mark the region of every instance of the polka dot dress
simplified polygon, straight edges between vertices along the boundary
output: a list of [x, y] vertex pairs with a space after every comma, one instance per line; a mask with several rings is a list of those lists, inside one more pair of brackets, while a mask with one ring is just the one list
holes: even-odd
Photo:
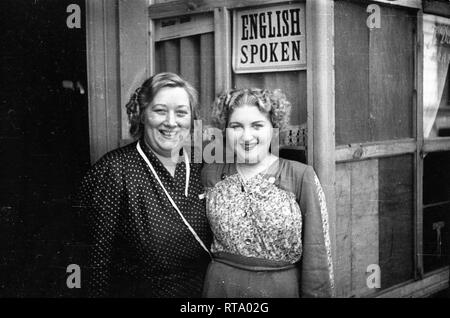
[[[138, 154], [135, 142], [127, 146], [108, 153], [93, 166], [84, 179], [81, 189], [82, 201], [86, 211], [90, 233], [88, 276], [86, 280], [89, 296], [96, 297], [106, 296], [119, 297], [200, 297], [209, 256], [195, 239], [173, 207], [142, 157]], [[200, 165], [191, 163], [188, 197], [184, 193], [185, 189], [186, 167], [184, 161], [177, 164], [173, 178], [144, 142], [140, 142], [142, 149], [153, 166], [166, 189], [192, 227], [207, 246], [211, 245], [211, 235], [205, 213], [205, 201], [198, 196], [204, 192], [200, 180]]]

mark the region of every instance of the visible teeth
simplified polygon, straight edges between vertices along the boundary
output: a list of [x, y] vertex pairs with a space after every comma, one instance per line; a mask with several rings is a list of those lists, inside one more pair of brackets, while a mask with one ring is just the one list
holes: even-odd
[[244, 149], [246, 150], [251, 150], [252, 149], [257, 145], [253, 144], [251, 145], [244, 145]]
[[175, 132], [161, 131], [160, 131], [162, 135], [166, 136], [167, 137], [172, 137], [176, 135], [176, 134]]

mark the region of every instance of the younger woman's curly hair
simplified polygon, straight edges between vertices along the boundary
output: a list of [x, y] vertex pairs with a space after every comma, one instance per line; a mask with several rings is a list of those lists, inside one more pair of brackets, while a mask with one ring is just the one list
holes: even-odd
[[255, 88], [249, 89], [237, 89], [231, 90], [220, 95], [214, 102], [212, 114], [213, 125], [220, 129], [224, 130], [227, 126], [232, 113], [235, 109], [243, 105], [256, 106], [262, 113], [267, 114], [270, 121], [273, 127], [282, 130], [289, 122], [291, 108], [291, 104], [287, 99], [285, 94], [279, 89], [271, 90]]
[[130, 135], [134, 138], [140, 138], [144, 132], [144, 125], [142, 119], [145, 109], [150, 105], [156, 95], [162, 88], [169, 87], [173, 88], [178, 87], [183, 88], [187, 93], [189, 98], [192, 122], [191, 123], [191, 127], [193, 127], [193, 122], [197, 118], [198, 98], [198, 94], [191, 84], [176, 74], [167, 72], [156, 74], [149, 78], [139, 87], [135, 91], [131, 96], [126, 106], [127, 113], [130, 124]]

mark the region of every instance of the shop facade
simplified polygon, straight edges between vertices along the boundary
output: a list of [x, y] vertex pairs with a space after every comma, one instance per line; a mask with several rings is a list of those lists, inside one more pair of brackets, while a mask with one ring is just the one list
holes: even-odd
[[289, 128], [281, 142], [280, 154], [313, 165], [323, 185], [329, 209], [337, 293], [338, 297], [424, 297], [448, 287], [450, 243], [450, 83], [450, 4], [446, 1], [399, 0], [393, 1], [308, 0], [304, 1], [246, 0], [188, 1], [101, 0], [86, 2], [91, 161], [95, 161], [109, 150], [130, 142], [125, 105], [130, 95], [146, 77], [161, 71], [180, 73], [199, 90], [202, 120], [206, 126], [210, 121], [210, 106], [217, 94], [227, 89], [244, 87], [281, 88], [293, 103], [293, 110]]

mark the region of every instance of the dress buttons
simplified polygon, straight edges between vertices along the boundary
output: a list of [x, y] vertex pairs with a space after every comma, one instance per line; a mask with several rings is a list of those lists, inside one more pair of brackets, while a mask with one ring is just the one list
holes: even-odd
[[246, 239], [245, 242], [245, 244], [249, 245], [250, 243], [251, 245], [251, 239]]

